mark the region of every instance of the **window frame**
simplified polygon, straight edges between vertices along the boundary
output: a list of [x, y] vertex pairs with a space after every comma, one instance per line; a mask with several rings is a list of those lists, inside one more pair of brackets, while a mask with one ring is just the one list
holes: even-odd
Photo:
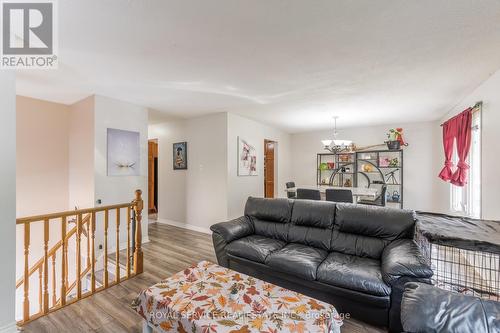
[[[451, 214], [474, 218], [482, 218], [482, 129], [482, 112], [481, 108], [477, 108], [473, 110], [471, 148], [467, 161], [470, 166], [469, 173], [469, 180], [466, 186], [462, 187], [450, 184], [450, 198], [449, 209]], [[453, 160], [455, 166], [458, 161], [455, 141]], [[476, 158], [477, 160], [471, 161], [471, 158]]]

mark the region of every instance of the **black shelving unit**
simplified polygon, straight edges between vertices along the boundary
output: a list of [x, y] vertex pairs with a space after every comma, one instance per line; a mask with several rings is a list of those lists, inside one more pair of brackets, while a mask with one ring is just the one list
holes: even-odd
[[[329, 153], [321, 153], [317, 154], [317, 185], [326, 185], [344, 187], [363, 187], [387, 186], [386, 201], [387, 206], [396, 206], [400, 208], [404, 208], [403, 163], [403, 150], [372, 150], [370, 151], [361, 151], [349, 153], [341, 153], [337, 154]], [[393, 200], [397, 197], [393, 194], [399, 194], [399, 200]], [[350, 184], [346, 181], [350, 179]]]

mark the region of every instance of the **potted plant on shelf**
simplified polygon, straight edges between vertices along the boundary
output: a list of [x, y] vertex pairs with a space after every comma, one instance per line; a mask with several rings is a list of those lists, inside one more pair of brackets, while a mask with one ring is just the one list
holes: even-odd
[[403, 128], [392, 128], [394, 129], [390, 129], [388, 133], [387, 132], [388, 141], [386, 141], [387, 146], [389, 150], [397, 150], [401, 149], [402, 146], [407, 146], [408, 144], [403, 139]]

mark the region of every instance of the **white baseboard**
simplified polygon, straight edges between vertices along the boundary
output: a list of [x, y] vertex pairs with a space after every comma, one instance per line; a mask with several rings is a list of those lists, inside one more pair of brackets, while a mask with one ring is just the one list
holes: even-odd
[[193, 225], [175, 221], [166, 219], [158, 218], [156, 222], [161, 224], [165, 224], [186, 229], [203, 233], [210, 234], [212, 233], [210, 229], [208, 228]]
[[17, 333], [18, 331], [16, 323], [16, 321], [13, 321], [13, 322], [6, 325], [0, 327], [0, 333]]

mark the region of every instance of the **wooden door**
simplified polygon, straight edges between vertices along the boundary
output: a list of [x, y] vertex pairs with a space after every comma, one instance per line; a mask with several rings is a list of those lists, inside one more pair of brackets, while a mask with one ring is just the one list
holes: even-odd
[[275, 163], [275, 142], [267, 140], [265, 140], [264, 145], [264, 180], [265, 198], [274, 198], [274, 175], [275, 171], [274, 167]]
[[156, 140], [149, 140], [148, 143], [148, 209], [149, 213], [157, 213], [157, 208], [155, 204], [156, 200], [156, 195], [155, 186], [157, 181], [155, 175], [157, 174], [155, 168], [155, 161], [158, 157], [158, 144]]

